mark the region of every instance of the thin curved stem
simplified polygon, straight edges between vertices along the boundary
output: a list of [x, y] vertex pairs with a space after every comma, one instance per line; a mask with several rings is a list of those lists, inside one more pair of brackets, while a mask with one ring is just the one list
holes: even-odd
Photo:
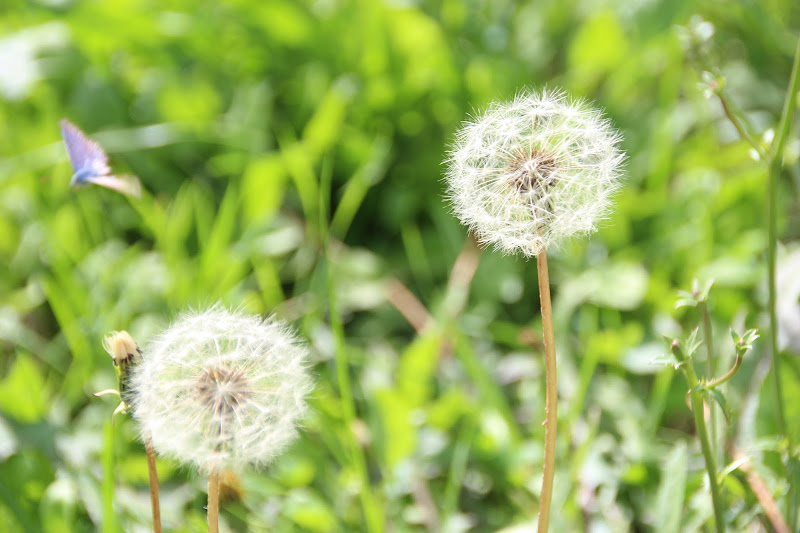
[[741, 137], [758, 153], [759, 157], [763, 160], [766, 158], [766, 154], [763, 148], [750, 134], [745, 126], [739, 118], [733, 111], [728, 103], [726, 95], [725, 96], [720, 90], [717, 94], [719, 100], [722, 106], [726, 116], [735, 128]]
[[149, 432], [146, 432], [144, 438], [147, 460], [149, 479], [150, 494], [153, 520], [153, 529], [154, 533], [161, 533], [162, 529], [160, 511], [159, 490], [159, 486], [155, 460], [155, 453], [152, 441], [152, 437]]
[[713, 388], [723, 384], [733, 377], [737, 372], [741, 365], [743, 360], [743, 354], [737, 351], [736, 359], [733, 366], [723, 375], [717, 378], [712, 379], [705, 384], [707, 388]]
[[556, 443], [557, 431], [557, 377], [555, 344], [546, 250], [542, 250], [537, 257], [537, 267], [542, 318], [543, 335], [545, 355], [545, 383], [546, 391], [545, 440], [543, 464], [543, 477], [539, 508], [538, 533], [544, 533], [548, 532], [555, 468]]
[[219, 533], [219, 483], [220, 475], [219, 470], [215, 469], [209, 473], [208, 488], [208, 533]]

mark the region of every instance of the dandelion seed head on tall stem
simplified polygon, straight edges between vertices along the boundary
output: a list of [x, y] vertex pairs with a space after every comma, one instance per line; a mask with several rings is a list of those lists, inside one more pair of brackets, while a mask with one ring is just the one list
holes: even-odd
[[486, 112], [465, 123], [457, 135], [448, 157], [446, 177], [449, 199], [453, 210], [460, 220], [472, 230], [480, 242], [492, 244], [504, 253], [519, 252], [526, 256], [534, 256], [544, 249], [557, 246], [570, 236], [589, 233], [596, 230], [598, 221], [608, 215], [613, 195], [619, 187], [624, 154], [618, 147], [621, 138], [602, 113], [579, 101], [572, 100], [560, 91], [523, 92], [511, 101], [492, 103]]
[[216, 305], [205, 312], [185, 314], [147, 346], [142, 362], [136, 369], [132, 380], [134, 417], [140, 422], [143, 432], [150, 432], [155, 451], [184, 463], [191, 463], [206, 473], [223, 469], [237, 469], [247, 464], [265, 465], [275, 458], [297, 435], [296, 425], [306, 410], [305, 397], [313, 385], [307, 368], [308, 352], [287, 325], [279, 321], [231, 311]]

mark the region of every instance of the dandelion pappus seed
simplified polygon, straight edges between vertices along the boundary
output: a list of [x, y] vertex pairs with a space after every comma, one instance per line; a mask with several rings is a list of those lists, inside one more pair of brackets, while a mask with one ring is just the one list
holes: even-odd
[[297, 425], [306, 410], [305, 396], [313, 387], [307, 368], [308, 348], [298, 340], [289, 326], [275, 319], [233, 312], [216, 305], [205, 312], [185, 314], [146, 347], [147, 356], [136, 369], [132, 379], [134, 416], [140, 423], [144, 433], [150, 433], [155, 451], [184, 463], [191, 463], [206, 472], [237, 469], [249, 463], [260, 465], [270, 463], [297, 435]]
[[203, 370], [197, 381], [196, 387], [199, 402], [214, 415], [224, 417], [231, 415], [239, 405], [245, 403], [250, 395], [248, 379], [240, 369], [230, 369], [223, 366], [215, 366]]
[[534, 149], [527, 153], [521, 152], [515, 153], [513, 159], [509, 161], [509, 184], [522, 194], [531, 194], [537, 197], [544, 196], [550, 187], [554, 186], [557, 181], [557, 160], [551, 155]]
[[520, 94], [510, 102], [492, 103], [486, 112], [465, 122], [457, 134], [447, 160], [446, 180], [451, 207], [460, 220], [472, 230], [480, 242], [493, 244], [504, 253], [519, 252], [532, 257], [550, 246], [556, 247], [569, 236], [589, 233], [596, 230], [598, 221], [607, 216], [613, 194], [619, 187], [625, 155], [618, 147], [621, 138], [601, 113], [582, 102], [569, 99], [563, 92], [545, 90], [540, 93], [531, 91]]

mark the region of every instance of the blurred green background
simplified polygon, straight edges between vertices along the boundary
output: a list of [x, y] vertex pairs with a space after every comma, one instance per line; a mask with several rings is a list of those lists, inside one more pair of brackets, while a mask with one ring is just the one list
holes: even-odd
[[[543, 446], [544, 384], [535, 262], [476, 249], [443, 200], [443, 160], [459, 123], [494, 99], [508, 99], [524, 87], [560, 87], [596, 102], [623, 133], [628, 158], [625, 183], [612, 216], [592, 237], [571, 242], [550, 256], [559, 365], [559, 438], [552, 532], [701, 531], [712, 513], [683, 377], [650, 361], [666, 352], [662, 336], [685, 336], [700, 320], [695, 309], [675, 311], [676, 294], [695, 279], [715, 280], [710, 307], [722, 371], [734, 357], [727, 328], [766, 327], [766, 174], [713, 100], [704, 97], [700, 71], [716, 68], [727, 78], [726, 91], [758, 136], [778, 121], [800, 24], [797, 1], [546, 0], [537, 2], [434, 0], [39, 1], [3, 0], [0, 4], [0, 391], [0, 529], [9, 532], [149, 531], [150, 519], [146, 464], [134, 423], [122, 417], [109, 427], [116, 401], [91, 394], [116, 385], [113, 366], [100, 341], [111, 330], [127, 329], [143, 346], [182, 309], [217, 303], [292, 319], [313, 348], [318, 385], [300, 440], [269, 469], [230, 476], [222, 505], [225, 531], [365, 532], [360, 492], [371, 490], [391, 532], [530, 531], [536, 516]], [[725, 391], [734, 414], [730, 425], [720, 422], [718, 450], [733, 443], [753, 458], [752, 464], [782, 506], [788, 485], [780, 464], [765, 336]], [[70, 168], [57, 124], [66, 116], [106, 148], [116, 170], [138, 175], [148, 193], [139, 202], [99, 188], [69, 190]], [[159, 461], [165, 531], [204, 531], [205, 480], [169, 462]], [[731, 530], [770, 530], [741, 472], [732, 467], [721, 484]], [[779, 208], [779, 239], [788, 246], [800, 237], [797, 131], [790, 137]], [[358, 423], [349, 429], [342, 420], [334, 355], [338, 338], [328, 310], [332, 300], [341, 318]], [[783, 377], [790, 429], [800, 441], [800, 390], [797, 358], [787, 354]], [[372, 489], [364, 488], [350, 448], [351, 430], [363, 449]]]

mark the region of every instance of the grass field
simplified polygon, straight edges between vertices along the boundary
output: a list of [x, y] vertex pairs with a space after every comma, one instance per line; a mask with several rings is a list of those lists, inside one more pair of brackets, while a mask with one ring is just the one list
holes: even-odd
[[[800, 34], [800, 8], [795, 0], [745, 1], [399, 1], [353, 0], [47, 1], [3, 0], [0, 14], [0, 530], [10, 532], [152, 532], [145, 452], [136, 422], [125, 414], [110, 420], [119, 400], [92, 394], [118, 385], [115, 371], [101, 341], [112, 330], [127, 330], [143, 349], [183, 311], [221, 305], [290, 322], [309, 348], [315, 385], [298, 439], [269, 466], [222, 473], [220, 530], [259, 532], [534, 532], [539, 509], [545, 430], [544, 352], [536, 260], [477, 245], [445, 199], [446, 161], [461, 122], [527, 89], [560, 88], [602, 110], [621, 135], [626, 158], [622, 185], [598, 231], [548, 250], [558, 374], [558, 434], [550, 532], [799, 531], [800, 518], [800, 140], [790, 82]], [[140, 178], [141, 200], [99, 187], [70, 188], [71, 168], [58, 127], [66, 117], [107, 150], [113, 170]], [[206, 478], [190, 467], [158, 457], [164, 531], [206, 531]], [[730, 334], [759, 330], [730, 381], [703, 388], [733, 366], [738, 353]], [[713, 507], [702, 436], [714, 460], [720, 506]], [[707, 398], [701, 432], [688, 400]], [[702, 382], [683, 378], [690, 366]], [[778, 272], [773, 295], [770, 272]]]

